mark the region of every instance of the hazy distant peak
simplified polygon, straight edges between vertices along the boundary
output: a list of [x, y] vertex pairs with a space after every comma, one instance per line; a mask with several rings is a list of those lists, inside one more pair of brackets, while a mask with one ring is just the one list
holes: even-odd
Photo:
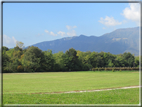
[[72, 47], [77, 50], [84, 51], [82, 52], [89, 51], [94, 51], [99, 52], [103, 51], [105, 52], [109, 52], [113, 54], [121, 54], [125, 52], [130, 52], [133, 54], [138, 55], [139, 53], [139, 27], [134, 27], [136, 28], [130, 28], [118, 29], [110, 33], [107, 33], [101, 36], [86, 36], [82, 34], [79, 36], [68, 37], [64, 37], [64, 38], [51, 41], [48, 41], [35, 44], [33, 46], [39, 47], [40, 49], [44, 51], [45, 50], [52, 49], [53, 51], [53, 53], [58, 53], [56, 52], [62, 51], [64, 52], [70, 48], [72, 48]]
[[[121, 31], [124, 30], [122, 31], [129, 30], [139, 30], [139, 27], [134, 27], [130, 28], [122, 28], [114, 30], [116, 31]], [[113, 32], [114, 32], [114, 31], [113, 30]]]
[[86, 36], [81, 34], [80, 37], [86, 37]]

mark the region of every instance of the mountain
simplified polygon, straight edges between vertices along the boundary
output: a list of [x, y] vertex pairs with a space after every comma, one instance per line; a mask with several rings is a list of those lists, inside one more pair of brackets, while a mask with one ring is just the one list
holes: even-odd
[[56, 52], [62, 51], [64, 52], [70, 48], [75, 48], [73, 49], [79, 50], [84, 52], [87, 51], [92, 51], [99, 52], [103, 51], [105, 52], [109, 52], [113, 54], [118, 54], [126, 52], [130, 52], [136, 56], [139, 55], [139, 27], [134, 27], [136, 28], [128, 28], [118, 29], [110, 33], [108, 33], [98, 37], [96, 36], [87, 36], [83, 35], [71, 37], [68, 37], [51, 41], [47, 41], [38, 43], [33, 45], [39, 48], [44, 51], [49, 50], [47, 49], [52, 49], [53, 54], [54, 53], [58, 53]]

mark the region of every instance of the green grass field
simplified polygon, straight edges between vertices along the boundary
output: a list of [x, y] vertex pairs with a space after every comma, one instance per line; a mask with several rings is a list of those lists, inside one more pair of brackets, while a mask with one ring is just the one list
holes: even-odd
[[13, 94], [8, 94], [4, 95], [4, 104], [139, 104], [139, 88], [134, 88], [136, 89], [126, 89], [112, 90], [108, 91], [94, 92], [76, 93], [72, 93], [52, 94]]
[[[83, 90], [101, 89], [110, 88], [122, 87], [139, 85], [139, 72], [118, 72], [120, 71], [114, 72], [95, 72], [88, 71], [84, 72], [60, 72], [38, 73], [19, 73], [3, 74], [3, 103], [6, 104], [77, 104], [129, 104], [138, 104], [139, 102], [139, 89], [123, 89], [106, 91], [96, 92], [77, 93], [63, 94], [44, 94], [45, 93], [50, 92], [62, 92], [66, 91]], [[42, 95], [37, 93], [39, 93], [43, 93]]]

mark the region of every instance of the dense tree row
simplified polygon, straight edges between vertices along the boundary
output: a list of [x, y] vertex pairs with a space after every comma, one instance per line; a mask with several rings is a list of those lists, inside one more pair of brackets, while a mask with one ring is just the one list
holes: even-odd
[[95, 52], [89, 52], [91, 51], [86, 52], [76, 51], [76, 50], [72, 48], [66, 51], [65, 53], [61, 52], [55, 53], [53, 54], [51, 50], [43, 51], [41, 50], [37, 47], [32, 46], [27, 48], [28, 49], [22, 49], [22, 46], [17, 45], [17, 46], [12, 49], [8, 49], [8, 48], [4, 46], [2, 47], [3, 51], [2, 56], [3, 60], [3, 72], [40, 72], [59, 71], [81, 71], [90, 70], [91, 68], [102, 67], [138, 67], [139, 65], [139, 58], [137, 55], [136, 57], [130, 53], [129, 52], [127, 53], [116, 55], [110, 54], [112, 53], [100, 52], [101, 53]]

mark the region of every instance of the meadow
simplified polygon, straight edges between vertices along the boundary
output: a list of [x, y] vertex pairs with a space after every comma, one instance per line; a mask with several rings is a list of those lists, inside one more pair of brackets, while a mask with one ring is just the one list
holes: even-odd
[[[139, 84], [139, 72], [137, 71], [118, 71], [114, 72], [110, 71], [95, 71], [97, 72], [89, 71], [83, 72], [57, 72], [35, 73], [4, 73], [3, 76], [3, 104], [139, 104], [139, 88], [131, 89], [122, 89], [105, 91], [95, 92], [73, 93], [59, 93], [62, 92], [70, 91], [85, 90], [104, 89], [131, 86], [138, 86]], [[48, 94], [46, 93], [51, 93], [53, 92], [58, 92], [58, 94]]]

